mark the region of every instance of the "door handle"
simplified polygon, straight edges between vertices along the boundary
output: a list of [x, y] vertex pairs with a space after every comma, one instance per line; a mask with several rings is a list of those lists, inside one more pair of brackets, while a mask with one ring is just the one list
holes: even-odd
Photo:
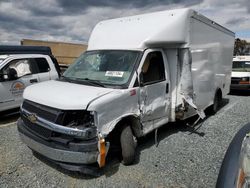
[[39, 81], [36, 79], [32, 79], [31, 78], [30, 83], [37, 83]]
[[169, 93], [169, 83], [167, 83], [166, 86], [166, 93]]

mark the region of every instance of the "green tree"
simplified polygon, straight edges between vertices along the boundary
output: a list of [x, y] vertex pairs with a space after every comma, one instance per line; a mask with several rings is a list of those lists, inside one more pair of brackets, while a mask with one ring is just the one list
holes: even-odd
[[238, 38], [236, 40], [235, 38], [234, 52], [234, 56], [239, 55], [245, 55], [246, 51], [248, 50], [247, 48], [247, 44], [248, 44], [246, 40], [242, 40]]

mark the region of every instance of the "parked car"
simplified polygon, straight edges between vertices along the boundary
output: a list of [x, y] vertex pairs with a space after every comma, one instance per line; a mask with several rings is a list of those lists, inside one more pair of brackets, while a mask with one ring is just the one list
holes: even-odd
[[44, 47], [10, 46], [0, 46], [0, 112], [3, 111], [19, 107], [21, 104], [23, 99], [22, 96], [24, 89], [28, 86], [41, 82], [59, 78], [60, 73], [56, 59], [52, 56], [50, 48]]
[[230, 87], [231, 91], [237, 90], [238, 91], [250, 91], [250, 56], [237, 56], [233, 58], [233, 60], [231, 81], [231, 85]]
[[227, 150], [222, 163], [218, 177], [216, 185], [216, 188], [248, 188], [250, 185], [250, 123], [244, 125], [237, 133], [232, 140]]
[[134, 162], [136, 146], [136, 139], [149, 133], [170, 122], [181, 120], [198, 114], [201, 118], [205, 117], [204, 110], [211, 106], [212, 111], [216, 112], [222, 98], [229, 92], [231, 71], [231, 61], [233, 53], [234, 33], [192, 10], [188, 9], [180, 9], [153, 13], [104, 21], [97, 24], [91, 35], [88, 46], [88, 50], [77, 59], [75, 63], [66, 70], [60, 80], [44, 82], [27, 88], [24, 92], [24, 101], [21, 108], [21, 117], [18, 121], [18, 128], [20, 136], [24, 143], [36, 152], [69, 169], [83, 171], [92, 165], [105, 166], [105, 159], [110, 147], [117, 145], [121, 150], [122, 160], [124, 164], [128, 165]]

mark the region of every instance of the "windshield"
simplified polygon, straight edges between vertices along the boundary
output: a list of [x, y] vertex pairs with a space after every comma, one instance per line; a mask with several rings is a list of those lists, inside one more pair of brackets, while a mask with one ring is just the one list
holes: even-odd
[[241, 72], [250, 72], [250, 62], [242, 61], [235, 61], [233, 62], [233, 66], [232, 70], [234, 71]]
[[82, 81], [96, 81], [104, 85], [123, 85], [127, 83], [132, 73], [141, 53], [141, 52], [137, 51], [133, 51], [111, 50], [102, 50], [100, 51], [91, 51], [83, 53], [64, 73], [63, 76], [66, 79]]

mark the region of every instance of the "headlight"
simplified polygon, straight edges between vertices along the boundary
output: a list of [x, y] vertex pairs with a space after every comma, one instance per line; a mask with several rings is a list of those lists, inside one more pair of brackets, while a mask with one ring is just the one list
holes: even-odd
[[61, 113], [59, 119], [58, 117], [57, 123], [64, 126], [69, 127], [75, 128], [82, 129], [89, 127], [91, 127], [95, 125], [94, 120], [94, 113], [87, 111], [74, 110], [76, 111], [71, 110], [69, 111], [65, 111]]
[[240, 80], [245, 81], [249, 81], [249, 78], [248, 77], [244, 77]]
[[245, 77], [241, 78], [241, 79], [239, 83], [240, 84], [249, 84], [249, 77]]

